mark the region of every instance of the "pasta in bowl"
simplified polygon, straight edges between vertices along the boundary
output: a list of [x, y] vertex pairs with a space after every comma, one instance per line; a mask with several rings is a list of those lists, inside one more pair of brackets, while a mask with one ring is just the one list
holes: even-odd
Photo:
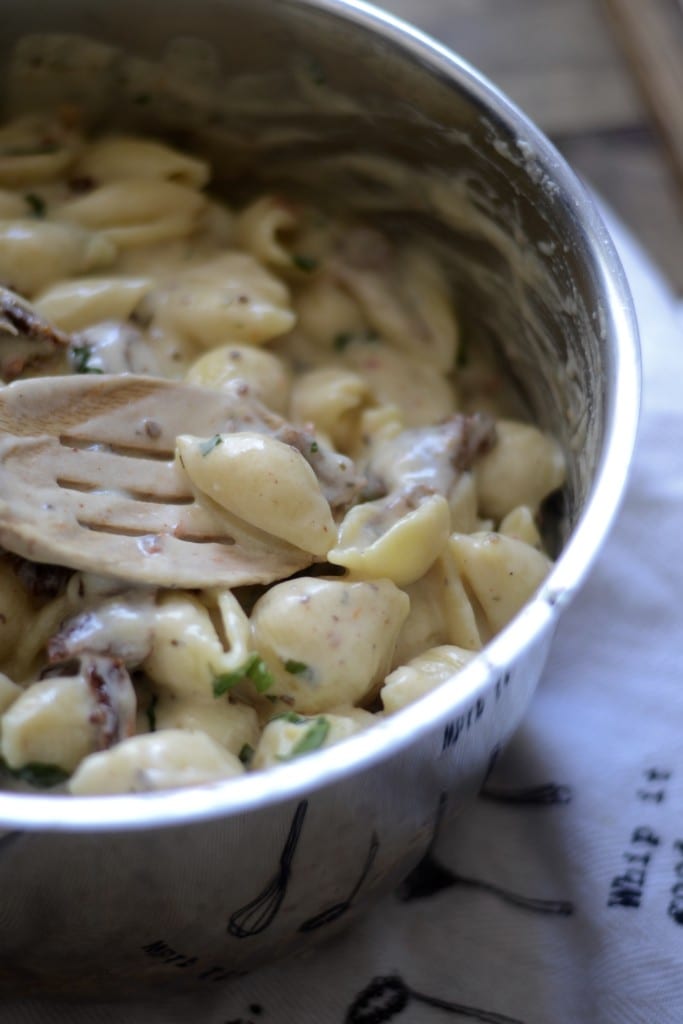
[[539, 131], [459, 58], [369, 5], [334, 0], [87, 0], [4, 0], [0, 88], [7, 116], [0, 134], [0, 543], [0, 882], [3, 892], [0, 985], [45, 993], [131, 991], [134, 985], [203, 989], [331, 934], [400, 882], [430, 847], [443, 815], [456, 813], [479, 788], [532, 699], [559, 617], [588, 571], [611, 525], [623, 491], [635, 435], [638, 383], [635, 325], [617, 259], [590, 199]]
[[[56, 788], [80, 795], [162, 790], [231, 778], [308, 756], [401, 709], [454, 675], [515, 616], [544, 581], [551, 565], [541, 532], [544, 500], [564, 484], [565, 460], [559, 442], [523, 417], [523, 406], [484, 346], [462, 337], [447, 273], [430, 245], [279, 194], [261, 194], [239, 205], [211, 189], [209, 163], [149, 135], [109, 134], [89, 139], [78, 129], [78, 110], [17, 119], [0, 128], [0, 328], [0, 368], [11, 393], [29, 394], [34, 378], [82, 376], [73, 403], [91, 404], [113, 376], [170, 378], [186, 387], [159, 392], [167, 408], [177, 404], [170, 452], [154, 446], [163, 429], [151, 415], [143, 419], [147, 443], [133, 485], [122, 475], [137, 441], [59, 437], [55, 450], [70, 452], [69, 466], [119, 453], [96, 486], [72, 467], [60, 470], [56, 506], [43, 502], [32, 532], [15, 537], [16, 501], [6, 481], [25, 470], [8, 427], [0, 440], [4, 493], [0, 508], [0, 659], [1, 749], [7, 785]], [[151, 466], [162, 460], [165, 484], [207, 516], [220, 541], [245, 553], [241, 574], [169, 579], [165, 541], [172, 534], [191, 565], [191, 530], [179, 520], [159, 523]], [[123, 536], [135, 557], [106, 563], [87, 553], [91, 530]], [[190, 388], [197, 407], [208, 407], [216, 390], [225, 397], [225, 409], [212, 434], [196, 433], [192, 404], [178, 405]], [[77, 544], [66, 547], [60, 502], [76, 492]], [[94, 500], [110, 502], [95, 528], [83, 511]], [[272, 557], [265, 574], [248, 559], [267, 548]], [[135, 516], [115, 511], [132, 493]]]

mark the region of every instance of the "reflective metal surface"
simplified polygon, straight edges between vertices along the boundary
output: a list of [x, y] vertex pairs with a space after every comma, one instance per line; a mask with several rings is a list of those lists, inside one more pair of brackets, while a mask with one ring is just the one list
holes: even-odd
[[609, 529], [623, 491], [635, 437], [639, 381], [636, 333], [630, 301], [614, 251], [591, 201], [550, 145], [526, 119], [471, 69], [437, 45], [365, 4], [327, 0], [117, 0], [6, 0], [3, 6], [2, 62], [6, 105], [13, 110], [62, 102], [84, 103], [93, 128], [103, 124], [160, 131], [210, 155], [232, 196], [264, 187], [288, 187], [359, 210], [391, 231], [429, 235], [448, 261], [465, 330], [487, 338], [501, 353], [538, 419], [561, 438], [569, 459], [569, 481], [560, 518], [561, 555], [545, 587], [512, 624], [454, 680], [405, 711], [340, 745], [267, 774], [176, 793], [83, 799], [7, 794], [0, 795], [0, 977], [6, 985], [38, 985], [47, 991], [99, 989], [108, 983], [215, 984], [261, 961], [302, 948], [350, 922], [371, 898], [391, 888], [425, 852], [441, 804], [454, 813], [481, 782], [498, 750], [520, 721], [540, 675], [558, 615], [584, 579]]

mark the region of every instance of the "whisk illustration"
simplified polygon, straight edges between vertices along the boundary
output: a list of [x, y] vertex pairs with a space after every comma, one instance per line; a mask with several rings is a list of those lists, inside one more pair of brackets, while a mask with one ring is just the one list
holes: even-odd
[[304, 800], [297, 805], [283, 850], [280, 857], [278, 870], [271, 880], [259, 895], [232, 914], [229, 920], [227, 928], [228, 933], [237, 938], [243, 939], [259, 934], [268, 928], [277, 914], [286, 894], [291, 874], [293, 860], [301, 834], [309, 802]]
[[363, 884], [374, 862], [379, 846], [379, 841], [375, 833], [373, 832], [364, 864], [357, 880], [346, 898], [304, 921], [299, 927], [300, 932], [309, 932], [336, 920], [349, 910], [355, 897]]

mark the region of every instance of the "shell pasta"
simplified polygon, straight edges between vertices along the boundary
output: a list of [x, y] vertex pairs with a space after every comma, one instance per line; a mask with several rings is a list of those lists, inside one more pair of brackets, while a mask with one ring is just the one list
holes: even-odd
[[[248, 548], [301, 555], [302, 572], [232, 589], [142, 586], [128, 579], [29, 561], [13, 551], [0, 551], [0, 751], [4, 786], [86, 794], [160, 790], [230, 779], [306, 757], [394, 713], [455, 676], [512, 619], [543, 582], [551, 565], [541, 532], [544, 500], [564, 482], [564, 458], [556, 441], [531, 423], [520, 420], [504, 396], [491, 408], [499, 370], [462, 337], [449, 275], [429, 243], [397, 238], [338, 214], [275, 194], [260, 194], [238, 207], [210, 189], [210, 163], [154, 138], [114, 135], [91, 139], [55, 117], [34, 116], [0, 126], [0, 369], [4, 385], [28, 377], [73, 374], [132, 374], [163, 377], [234, 395], [237, 411], [224, 430], [208, 438], [189, 428], [176, 437], [173, 468], [211, 522]], [[478, 406], [477, 381], [488, 381]]]

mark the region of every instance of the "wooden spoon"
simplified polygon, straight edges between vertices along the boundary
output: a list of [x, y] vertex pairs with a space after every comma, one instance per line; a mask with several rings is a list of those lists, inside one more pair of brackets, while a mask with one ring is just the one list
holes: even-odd
[[183, 432], [205, 437], [237, 429], [275, 428], [284, 422], [237, 387], [223, 392], [161, 379], [123, 375], [78, 375], [22, 380], [0, 389], [0, 545], [28, 559], [125, 578], [134, 582], [172, 587], [235, 586], [279, 580], [311, 564], [313, 556], [237, 522], [209, 501], [197, 502], [184, 475], [174, 463], [175, 438]]

